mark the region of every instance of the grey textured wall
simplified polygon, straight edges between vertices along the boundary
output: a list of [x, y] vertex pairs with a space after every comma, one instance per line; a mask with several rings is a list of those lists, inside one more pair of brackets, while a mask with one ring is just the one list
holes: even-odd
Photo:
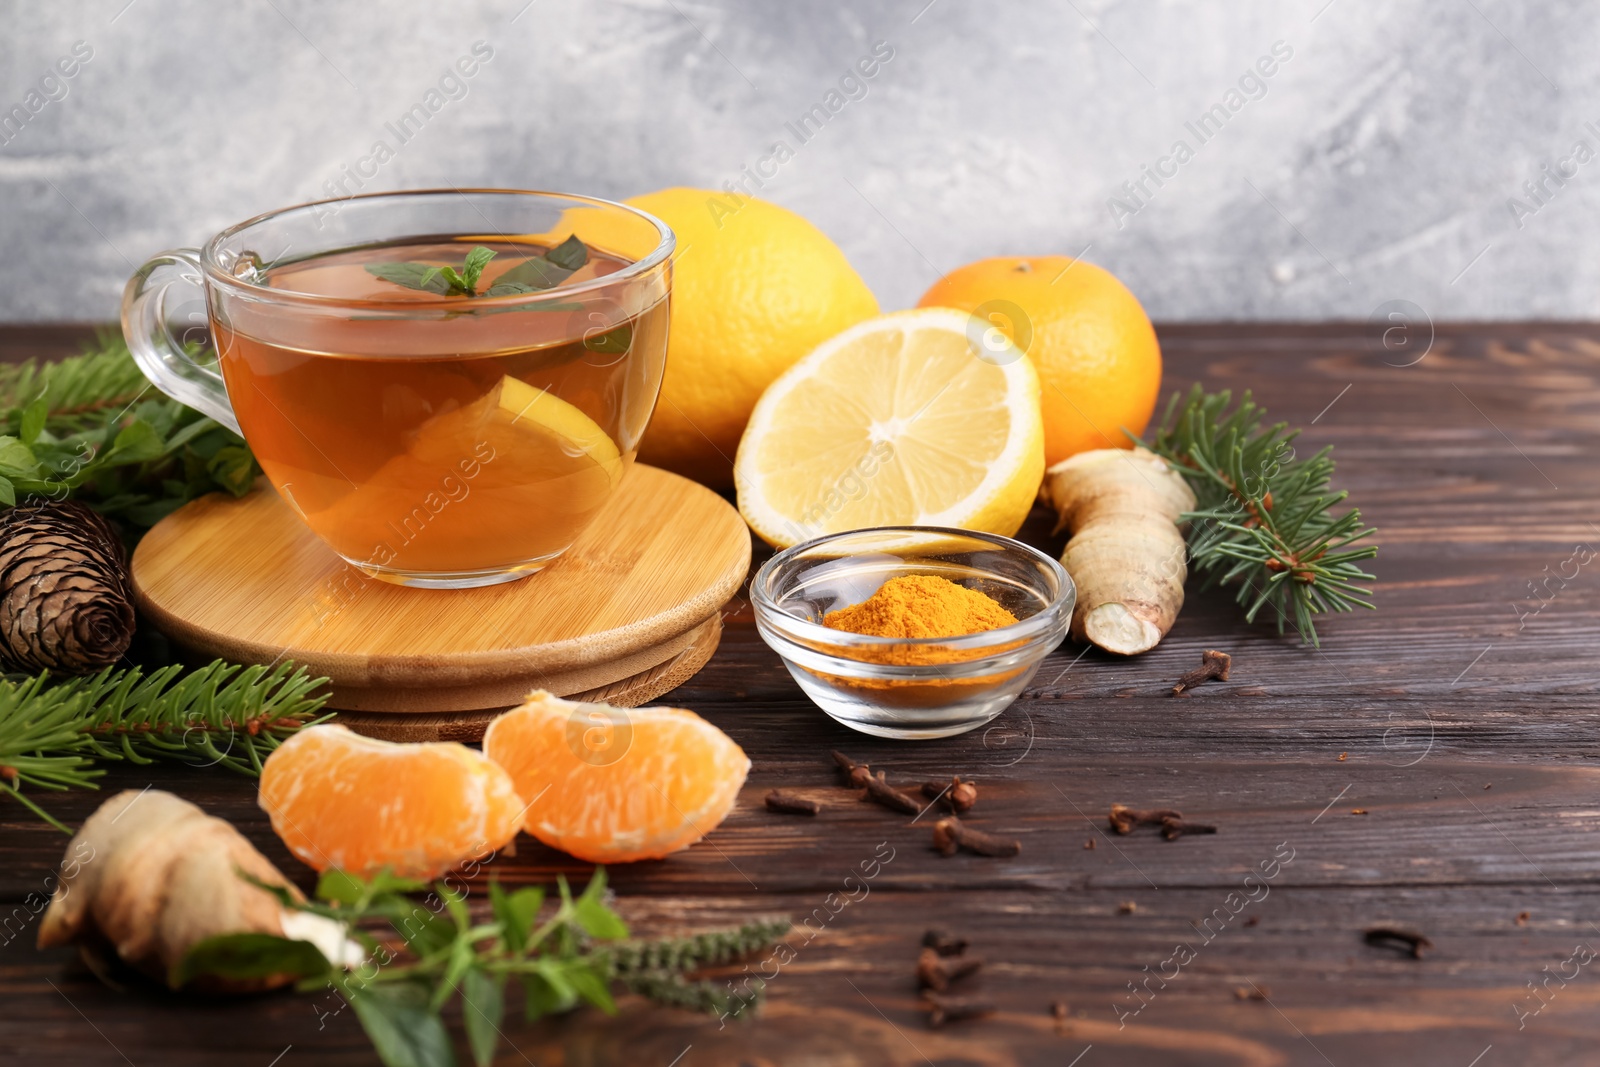
[[[767, 171], [761, 194], [804, 214], [837, 239], [888, 308], [909, 305], [939, 272], [992, 253], [1083, 253], [1125, 279], [1157, 319], [1365, 318], [1385, 300], [1412, 300], [1435, 318], [1592, 317], [1600, 306], [1600, 257], [1593, 239], [1600, 193], [1600, 6], [1575, 0], [1072, 0], [1060, 4], [903, 0], [881, 3], [517, 0], [338, 4], [305, 0], [98, 0], [50, 5], [4, 0], [0, 69], [0, 225], [0, 320], [110, 319], [129, 271], [146, 256], [264, 210], [323, 195], [330, 182], [365, 168], [365, 189], [475, 184], [564, 189], [618, 198], [672, 184], [720, 186], [750, 167]], [[472, 78], [448, 83], [423, 131], [403, 145], [387, 128], [480, 40], [494, 53]], [[787, 125], [819, 103], [835, 112], [804, 144]], [[879, 41], [893, 54], [870, 79], [848, 77]], [[81, 40], [93, 55], [67, 79], [55, 68]], [[381, 139], [395, 154], [379, 166], [371, 155]]]

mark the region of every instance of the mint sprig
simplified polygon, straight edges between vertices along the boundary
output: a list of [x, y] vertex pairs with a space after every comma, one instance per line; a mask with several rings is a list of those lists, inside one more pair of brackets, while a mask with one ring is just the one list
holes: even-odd
[[[478, 297], [477, 287], [484, 268], [499, 253], [482, 245], [470, 249], [460, 268], [413, 262], [370, 263], [364, 268], [378, 278], [412, 289], [432, 292], [444, 296]], [[516, 295], [555, 288], [588, 262], [588, 249], [574, 234], [539, 256], [523, 261], [504, 273], [481, 296]]]
[[519, 294], [554, 288], [588, 262], [588, 248], [574, 235], [570, 235], [565, 241], [545, 252], [542, 256], [528, 259], [502, 274], [485, 295], [494, 296]]
[[[442, 1011], [453, 997], [460, 997], [462, 1022], [475, 1063], [483, 1067], [493, 1062], [512, 982], [520, 986], [527, 1019], [569, 1011], [585, 1003], [609, 1014], [617, 1012], [612, 987], [627, 989], [659, 1002], [737, 1017], [760, 1000], [759, 979], [736, 992], [729, 983], [691, 980], [684, 975], [730, 961], [767, 946], [789, 931], [788, 921], [755, 921], [731, 930], [657, 940], [632, 940], [627, 925], [607, 904], [605, 869], [597, 868], [586, 890], [574, 898], [564, 878], [558, 878], [556, 901], [548, 902], [542, 889], [530, 887], [507, 892], [495, 881], [488, 882], [488, 914], [475, 921], [462, 894], [439, 881], [424, 901], [411, 895], [430, 891], [426, 884], [381, 873], [367, 880], [338, 871], [327, 871], [317, 884], [318, 903], [298, 901], [289, 891], [240, 874], [288, 907], [333, 919], [363, 946], [367, 961], [353, 970], [335, 966], [309, 944], [257, 933], [222, 934], [197, 943], [172, 972], [168, 983], [177, 988], [205, 974], [239, 978], [292, 974], [302, 991], [334, 989], [351, 1005], [385, 1067], [455, 1067], [456, 1061]], [[375, 923], [393, 931], [380, 939]]]

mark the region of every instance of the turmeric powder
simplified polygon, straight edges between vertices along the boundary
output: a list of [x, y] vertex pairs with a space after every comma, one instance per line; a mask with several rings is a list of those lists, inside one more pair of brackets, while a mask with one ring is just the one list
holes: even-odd
[[[822, 624], [831, 629], [881, 637], [924, 638], [956, 637], [992, 630], [1018, 622], [1015, 615], [988, 595], [932, 575], [906, 575], [888, 579], [867, 601], [825, 614]], [[856, 678], [813, 672], [842, 688], [876, 691], [875, 700], [906, 708], [939, 707], [955, 698], [953, 691], [980, 691], [1002, 683], [1021, 669], [975, 678], [942, 677], [938, 668], [985, 657], [1015, 646], [1018, 642], [998, 647], [957, 650], [943, 645], [895, 645], [884, 647], [829, 648], [837, 654], [857, 661], [903, 667], [929, 667], [933, 670], [920, 678]]]
[[961, 586], [944, 578], [930, 575], [904, 575], [889, 579], [867, 601], [828, 613], [822, 623], [832, 629], [873, 636], [912, 638], [952, 637], [982, 632], [1017, 623], [1017, 619], [1009, 610], [984, 593]]

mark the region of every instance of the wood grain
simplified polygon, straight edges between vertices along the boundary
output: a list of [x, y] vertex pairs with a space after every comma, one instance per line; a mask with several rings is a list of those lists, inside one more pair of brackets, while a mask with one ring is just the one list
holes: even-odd
[[[714, 616], [682, 637], [667, 644], [674, 650], [668, 658], [644, 668], [635, 674], [592, 689], [564, 693], [570, 699], [628, 707], [639, 707], [684, 683], [712, 657], [721, 635], [720, 616]], [[490, 722], [510, 706], [455, 712], [420, 712], [401, 715], [385, 712], [340, 710], [337, 721], [364, 735], [398, 742], [461, 741], [480, 742]]]
[[132, 571], [139, 609], [170, 640], [203, 656], [264, 664], [290, 659], [332, 680], [332, 707], [396, 713], [457, 711], [508, 706], [536, 687], [565, 695], [613, 685], [675, 657], [691, 643], [690, 633], [718, 611], [743, 581], [750, 561], [750, 535], [738, 513], [716, 494], [677, 475], [637, 463], [602, 511], [565, 554], [531, 578], [489, 587], [450, 591], [408, 588], [370, 579], [318, 540], [276, 493], [264, 486], [238, 500], [217, 493], [193, 502], [162, 521], [141, 540], [132, 557]]
[[[1543, 1067], [1593, 1063], [1600, 1032], [1600, 972], [1555, 977], [1580, 943], [1600, 949], [1600, 563], [1563, 567], [1577, 545], [1600, 543], [1600, 326], [1444, 325], [1421, 363], [1395, 368], [1364, 326], [1171, 326], [1160, 329], [1170, 387], [1252, 388], [1273, 416], [1305, 427], [1300, 448], [1336, 444], [1340, 482], [1378, 530], [1376, 610], [1327, 619], [1320, 650], [1243, 623], [1228, 596], [1193, 590], [1170, 637], [1149, 655], [1122, 661], [1068, 644], [1050, 656], [1018, 703], [982, 732], [915, 745], [853, 735], [809, 704], [758, 636], [743, 598], [729, 602], [720, 648], [703, 669], [664, 701], [696, 709], [741, 743], [754, 765], [730, 820], [707, 840], [666, 861], [611, 869], [620, 910], [643, 933], [727, 923], [775, 911], [809, 923], [789, 939], [796, 957], [772, 978], [764, 1017], [736, 1025], [628, 1004], [617, 1019], [586, 1012], [532, 1025], [508, 1020], [501, 1064], [894, 1065], [1212, 1065]], [[374, 1064], [357, 1025], [334, 1001], [299, 995], [199, 1004], [148, 990], [118, 994], [100, 986], [64, 952], [34, 952], [29, 895], [41, 891], [65, 840], [12, 805], [0, 801], [0, 974], [10, 999], [0, 1018], [0, 1062], [85, 1064]], [[825, 751], [838, 747], [908, 783], [959, 771], [980, 784], [974, 824], [1019, 837], [1023, 854], [1005, 862], [933, 853], [923, 824], [860, 802], [836, 785]], [[276, 863], [311, 884], [273, 835], [248, 780], [211, 771], [119, 766], [92, 792], [42, 798], [65, 821], [80, 822], [106, 792], [149, 785], [172, 789], [235, 821]], [[911, 980], [919, 938], [930, 924], [959, 929], [990, 962], [973, 988], [998, 1003], [996, 1017], [928, 1031]], [[1116, 803], [1175, 806], [1220, 832], [1168, 842], [1151, 831], [1120, 839], [1103, 827]], [[589, 868], [526, 839], [488, 869], [509, 885], [585, 878]], [[1214, 912], [1282, 844], [1295, 850], [1261, 899], [1218, 928]], [[1380, 921], [1420, 928], [1437, 947], [1420, 962], [1363, 944], [1361, 930]], [[1168, 687], [1209, 646], [1234, 654], [1233, 680], [1171, 698]], [[815, 820], [766, 813], [759, 800], [771, 788], [792, 789], [826, 804]], [[858, 900], [860, 865], [886, 844], [895, 854]], [[1158, 976], [1180, 942], [1197, 952], [1163, 987]], [[1023, 539], [1059, 553], [1040, 510]], [[1270, 999], [1236, 1000], [1235, 990], [1255, 986]], [[1054, 999], [1070, 1005], [1061, 1026], [1048, 1013]]]

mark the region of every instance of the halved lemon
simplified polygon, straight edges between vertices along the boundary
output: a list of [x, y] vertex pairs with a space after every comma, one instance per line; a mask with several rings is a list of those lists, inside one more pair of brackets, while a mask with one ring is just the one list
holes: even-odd
[[757, 404], [740, 444], [734, 467], [739, 509], [753, 530], [771, 545], [785, 547], [827, 533], [885, 525], [939, 525], [1012, 535], [1033, 505], [1044, 471], [1039, 379], [1026, 357], [1000, 331], [962, 311], [931, 308], [888, 314], [854, 326], [819, 346], [774, 381]]

